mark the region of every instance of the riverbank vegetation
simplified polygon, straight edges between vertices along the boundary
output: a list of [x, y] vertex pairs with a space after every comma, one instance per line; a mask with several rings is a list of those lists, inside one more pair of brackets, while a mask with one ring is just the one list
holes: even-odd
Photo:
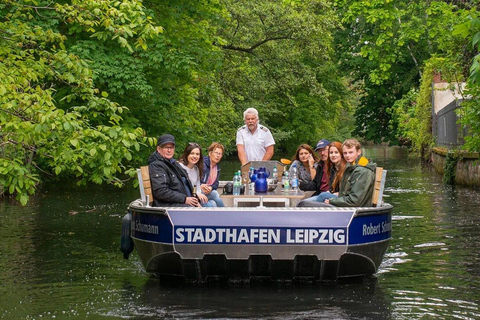
[[[235, 131], [243, 124], [242, 113], [247, 107], [256, 107], [260, 113], [260, 121], [273, 131], [278, 152], [292, 150], [301, 142], [313, 144], [321, 137], [340, 140], [353, 135], [373, 142], [411, 143], [416, 150], [424, 150], [432, 145], [430, 110], [427, 89], [434, 72], [458, 81], [468, 80], [468, 95], [475, 98], [480, 94], [480, 59], [478, 54], [480, 37], [479, 5], [472, 1], [401, 1], [291, 0], [271, 2], [256, 0], [239, 2], [231, 0], [168, 1], [112, 0], [64, 1], [4, 0], [0, 7], [0, 194], [14, 196], [24, 205], [42, 181], [74, 180], [81, 184], [92, 182], [121, 185], [135, 174], [134, 168], [143, 163], [155, 144], [155, 137], [166, 132], [174, 134], [180, 147], [193, 140], [206, 147], [212, 140], [223, 143], [229, 153], [235, 150]], [[471, 99], [466, 103], [464, 123], [471, 128], [466, 147], [478, 150], [480, 145], [479, 130], [480, 99]]]

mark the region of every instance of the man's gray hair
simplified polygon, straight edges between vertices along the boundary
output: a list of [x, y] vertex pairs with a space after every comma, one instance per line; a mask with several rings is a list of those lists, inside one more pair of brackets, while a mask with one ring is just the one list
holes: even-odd
[[258, 111], [254, 108], [249, 108], [245, 110], [243, 115], [245, 120], [245, 117], [246, 119], [247, 114], [254, 114], [258, 120]]

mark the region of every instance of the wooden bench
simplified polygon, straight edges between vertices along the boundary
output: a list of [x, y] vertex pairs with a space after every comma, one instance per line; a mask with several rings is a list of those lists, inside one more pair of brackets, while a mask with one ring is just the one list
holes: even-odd
[[[141, 198], [143, 202], [147, 207], [152, 205], [153, 201], [153, 196], [152, 192], [148, 166], [143, 166], [137, 169], [137, 173]], [[376, 207], [380, 207], [383, 203], [383, 196], [386, 178], [387, 170], [385, 170], [381, 167], [377, 167], [376, 172], [374, 184], [374, 188], [372, 196], [372, 206]]]
[[139, 168], [141, 169], [137, 169], [137, 174], [139, 185], [140, 192], [141, 196], [141, 199], [146, 206], [148, 207], [152, 205], [153, 201], [153, 197], [149, 173], [149, 167], [147, 166], [143, 166]]
[[381, 167], [377, 167], [376, 172], [374, 184], [374, 188], [372, 196], [372, 206], [376, 207], [380, 207], [383, 203], [383, 194], [384, 190], [387, 171], [388, 170], [385, 170]]

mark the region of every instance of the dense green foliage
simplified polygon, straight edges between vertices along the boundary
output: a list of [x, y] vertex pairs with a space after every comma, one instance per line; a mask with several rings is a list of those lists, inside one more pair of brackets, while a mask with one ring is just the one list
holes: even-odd
[[465, 92], [465, 96], [469, 98], [463, 102], [460, 112], [461, 119], [461, 123], [468, 128], [469, 133], [465, 138], [465, 146], [467, 150], [478, 152], [480, 151], [480, 14], [470, 16], [466, 22], [458, 26], [455, 33], [462, 35], [465, 38], [471, 40], [472, 51], [476, 54], [472, 59], [472, 63], [470, 68], [470, 72], [467, 83], [467, 89]]
[[174, 134], [180, 147], [189, 141], [196, 141], [206, 146], [213, 141], [223, 142], [229, 152], [233, 150], [236, 129], [243, 124], [242, 115], [245, 108], [252, 106], [259, 109], [262, 122], [271, 128], [277, 141], [277, 150], [293, 149], [301, 142], [315, 143], [321, 136], [342, 139], [350, 135], [352, 123], [349, 119], [355, 98], [345, 85], [332, 58], [332, 30], [337, 27], [336, 17], [328, 2], [321, 0], [273, 2], [255, 1], [241, 3], [234, 1], [149, 1], [129, 0], [117, 1], [101, 0], [48, 2], [28, 0], [16, 1], [8, 0], [1, 3], [0, 38], [2, 47], [0, 52], [1, 70], [4, 77], [0, 80], [1, 176], [1, 194], [13, 194], [24, 204], [42, 180], [70, 179], [82, 184], [89, 182], [122, 184], [122, 179], [133, 175], [133, 168], [143, 162], [155, 143], [153, 137], [166, 132]]
[[248, 106], [259, 109], [261, 122], [273, 130], [277, 152], [293, 151], [301, 142], [313, 144], [320, 138], [343, 140], [353, 134], [366, 140], [411, 143], [414, 149], [425, 153], [432, 144], [429, 87], [434, 72], [441, 72], [443, 77], [458, 81], [468, 78], [468, 95], [473, 98], [465, 103], [463, 122], [471, 130], [466, 145], [472, 150], [480, 150], [480, 61], [478, 50], [480, 39], [478, 5], [468, 1], [292, 0], [279, 1], [187, 0], [166, 1], [140, 0], [65, 0], [54, 2], [39, 0], [3, 0], [0, 6], [0, 195], [13, 195], [24, 205], [42, 181], [68, 179], [84, 185], [89, 182], [121, 185], [134, 174], [133, 168], [144, 162], [154, 145], [156, 136], [168, 132], [176, 135], [180, 153], [187, 142], [195, 141], [206, 147], [213, 141], [224, 143], [228, 154], [235, 150], [235, 131], [243, 124], [242, 113]]
[[[360, 82], [365, 91], [360, 107], [355, 110], [356, 120], [356, 134], [377, 142], [388, 141], [396, 142], [399, 137], [409, 137], [408, 133], [397, 127], [397, 118], [394, 103], [412, 90], [418, 90], [421, 81], [432, 82], [432, 74], [425, 75], [423, 71], [430, 58], [442, 57], [454, 63], [454, 67], [460, 68], [459, 75], [470, 66], [471, 51], [466, 46], [466, 41], [452, 32], [456, 25], [463, 23], [468, 16], [476, 13], [473, 3], [464, 1], [460, 3], [440, 1], [370, 1], [358, 0], [354, 1], [336, 0], [336, 4], [345, 29], [338, 33], [336, 42], [338, 47], [339, 61], [352, 76], [354, 81]], [[421, 135], [429, 133], [422, 131]]]
[[455, 180], [456, 172], [456, 168], [458, 161], [458, 155], [454, 152], [448, 152], [446, 155], [445, 159], [444, 170], [443, 182], [447, 184], [454, 184]]
[[[322, 136], [334, 138], [344, 138], [350, 134], [348, 127], [348, 111], [351, 106], [347, 90], [338, 74], [338, 69], [332, 60], [332, 30], [339, 25], [332, 9], [326, 1], [295, 1], [273, 2], [256, 0], [247, 2], [225, 1], [230, 18], [221, 33], [226, 42], [222, 47], [225, 51], [225, 59], [221, 77], [223, 91], [234, 106], [238, 115], [249, 106], [257, 108], [260, 113], [261, 121], [271, 128], [277, 141], [277, 147], [293, 151], [301, 142], [314, 143]], [[242, 124], [240, 115], [237, 124]]]
[[[392, 109], [395, 114], [393, 120], [398, 121], [399, 134], [412, 144], [414, 150], [418, 152], [423, 160], [428, 161], [431, 148], [435, 142], [432, 133], [432, 84], [433, 78], [436, 74], [441, 75], [442, 80], [450, 83], [452, 87], [459, 86], [468, 76], [467, 89], [461, 93], [465, 100], [459, 110], [461, 122], [469, 128], [469, 135], [465, 137], [465, 147], [472, 151], [480, 151], [480, 128], [477, 123], [480, 119], [477, 115], [480, 109], [480, 105], [475, 92], [479, 92], [479, 83], [475, 81], [475, 72], [479, 65], [474, 61], [478, 60], [478, 53], [473, 59], [475, 46], [479, 41], [475, 42], [476, 37], [480, 38], [480, 33], [476, 36], [475, 21], [479, 19], [471, 17], [477, 15], [476, 10], [452, 10], [455, 8], [442, 5], [443, 16], [448, 23], [442, 25], [449, 31], [445, 33], [439, 33], [439, 39], [435, 40], [439, 49], [435, 55], [424, 61], [419, 90], [413, 90], [395, 103]], [[468, 44], [469, 39], [472, 39], [473, 47]]]
[[88, 182], [121, 184], [120, 175], [135, 173], [126, 165], [145, 141], [143, 129], [123, 125], [123, 117], [126, 112], [125, 108], [108, 99], [108, 93], [94, 87], [93, 72], [86, 62], [66, 50], [66, 36], [59, 32], [60, 17], [70, 22], [71, 26], [88, 33], [99, 39], [107, 38], [112, 40], [112, 44], [129, 51], [135, 46], [145, 46], [148, 39], [160, 31], [146, 19], [142, 7], [136, 2], [114, 4], [109, 1], [74, 1], [70, 4], [57, 4], [53, 7], [44, 7], [34, 1], [4, 1], [1, 8], [3, 17], [0, 23], [0, 75], [0, 103], [1, 107], [0, 118], [0, 184], [8, 194], [13, 194], [24, 205], [30, 195], [34, 194], [37, 183], [45, 177], [52, 179], [58, 176], [75, 177], [80, 185]]

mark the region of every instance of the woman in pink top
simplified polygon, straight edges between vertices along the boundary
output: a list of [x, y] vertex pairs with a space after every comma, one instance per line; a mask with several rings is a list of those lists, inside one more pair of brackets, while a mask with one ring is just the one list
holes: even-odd
[[208, 156], [204, 157], [204, 163], [203, 174], [201, 180], [201, 187], [202, 193], [206, 195], [209, 200], [214, 200], [218, 207], [224, 207], [224, 204], [217, 190], [219, 183], [220, 172], [220, 168], [218, 164], [223, 156], [224, 148], [222, 144], [214, 142], [208, 147]]

